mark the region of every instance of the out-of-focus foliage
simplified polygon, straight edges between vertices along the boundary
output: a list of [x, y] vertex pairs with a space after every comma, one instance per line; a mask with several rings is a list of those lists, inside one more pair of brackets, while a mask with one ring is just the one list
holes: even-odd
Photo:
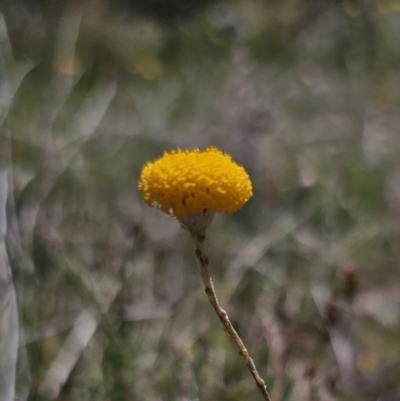
[[165, 400], [257, 400], [261, 398], [243, 363], [212, 312], [201, 286], [190, 239], [177, 222], [146, 206], [136, 186], [143, 163], [170, 149], [215, 146], [229, 153], [250, 172], [255, 196], [235, 216], [216, 218], [208, 233], [208, 249], [216, 290], [267, 383], [274, 401], [305, 400], [400, 400], [400, 259], [398, 243], [400, 236], [400, 3], [396, 0], [313, 1], [309, 0], [163, 1], [4, 1], [0, 6], [7, 30], [0, 46], [10, 46], [14, 58], [8, 61], [9, 80], [17, 89], [2, 129], [10, 134], [12, 193], [9, 221], [10, 230], [17, 222], [22, 245], [17, 252], [10, 234], [7, 242], [23, 332], [21, 347], [26, 347], [32, 379], [29, 400]]

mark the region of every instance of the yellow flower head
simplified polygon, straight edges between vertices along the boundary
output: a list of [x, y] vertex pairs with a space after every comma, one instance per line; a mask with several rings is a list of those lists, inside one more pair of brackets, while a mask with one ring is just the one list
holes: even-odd
[[231, 214], [243, 206], [252, 195], [252, 184], [244, 168], [236, 164], [229, 155], [223, 153], [215, 148], [209, 148], [203, 152], [197, 149], [191, 151], [185, 150], [176, 150], [169, 153], [167, 152], [158, 160], [146, 164], [142, 171], [139, 183], [139, 187], [147, 204], [151, 206], [156, 203], [163, 212], [174, 216], [179, 219], [190, 213], [211, 212], [224, 212]]

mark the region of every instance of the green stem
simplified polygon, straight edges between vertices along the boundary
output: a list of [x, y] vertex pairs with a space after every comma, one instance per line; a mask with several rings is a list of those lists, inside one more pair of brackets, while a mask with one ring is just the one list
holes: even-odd
[[263, 397], [264, 401], [271, 401], [264, 381], [260, 376], [253, 360], [250, 356], [243, 342], [231, 323], [227, 313], [220, 305], [215, 291], [214, 286], [209, 270], [209, 261], [205, 253], [205, 249], [204, 244], [205, 240], [205, 236], [197, 235], [192, 235], [195, 245], [195, 252], [200, 272], [208, 299], [213, 308], [220, 320], [227, 334], [230, 336], [240, 355], [246, 364], [257, 386]]

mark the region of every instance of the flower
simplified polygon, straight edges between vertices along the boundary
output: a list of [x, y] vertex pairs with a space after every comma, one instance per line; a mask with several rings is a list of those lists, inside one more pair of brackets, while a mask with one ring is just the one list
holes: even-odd
[[189, 213], [206, 213], [224, 212], [231, 214], [243, 206], [252, 195], [252, 184], [244, 168], [236, 164], [229, 155], [223, 153], [215, 148], [209, 148], [204, 151], [198, 149], [190, 150], [176, 150], [164, 153], [162, 157], [156, 161], [147, 163], [142, 170], [139, 183], [139, 187], [147, 204], [151, 206], [155, 204], [165, 213], [180, 219], [184, 217]]

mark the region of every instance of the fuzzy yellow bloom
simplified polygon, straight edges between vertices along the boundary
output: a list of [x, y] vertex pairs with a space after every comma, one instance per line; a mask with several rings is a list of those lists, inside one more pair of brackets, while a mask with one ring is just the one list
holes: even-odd
[[252, 184], [244, 168], [236, 164], [229, 155], [223, 153], [215, 148], [209, 148], [203, 152], [197, 149], [191, 151], [187, 150], [177, 150], [164, 154], [160, 159], [146, 164], [142, 171], [139, 183], [139, 187], [147, 204], [151, 206], [156, 203], [163, 212], [179, 219], [190, 213], [198, 213], [206, 211], [211, 213], [220, 212], [233, 213], [244, 205], [252, 195]]

